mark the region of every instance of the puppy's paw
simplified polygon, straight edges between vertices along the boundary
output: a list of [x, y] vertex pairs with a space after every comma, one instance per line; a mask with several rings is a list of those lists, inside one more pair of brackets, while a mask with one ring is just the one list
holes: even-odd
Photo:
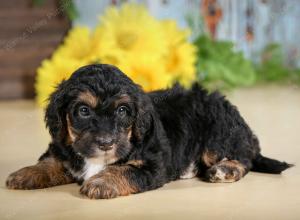
[[213, 166], [206, 171], [206, 179], [208, 182], [217, 183], [229, 183], [237, 181], [241, 179], [245, 174], [245, 169], [243, 165], [237, 161], [235, 160], [225, 160]]
[[80, 188], [80, 192], [81, 194], [86, 196], [91, 199], [105, 199], [116, 198], [114, 197], [120, 196], [120, 191], [119, 193], [118, 187], [114, 182], [109, 180], [109, 179], [101, 177], [93, 178], [93, 177], [83, 183], [82, 187]]
[[214, 166], [207, 170], [206, 175], [206, 180], [209, 182], [215, 183], [228, 182], [232, 182], [236, 181], [232, 177], [236, 175], [232, 173], [235, 171], [231, 170], [225, 168], [227, 167], [218, 166]]
[[38, 189], [48, 187], [49, 179], [48, 175], [36, 166], [29, 166], [31, 167], [26, 167], [19, 170], [9, 175], [9, 176], [6, 181], [6, 184], [7, 188], [12, 189]]

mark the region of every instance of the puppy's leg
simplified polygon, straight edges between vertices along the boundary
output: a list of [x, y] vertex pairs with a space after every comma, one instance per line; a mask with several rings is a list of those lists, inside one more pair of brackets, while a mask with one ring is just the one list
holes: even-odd
[[208, 182], [217, 183], [225, 183], [234, 182], [240, 180], [249, 170], [247, 166], [236, 160], [222, 160], [214, 165], [207, 169], [205, 174], [205, 178]]
[[25, 167], [9, 175], [6, 182], [6, 186], [10, 189], [36, 189], [45, 188], [53, 186], [71, 183], [74, 181], [70, 174], [66, 171], [61, 162], [56, 159], [52, 157], [48, 157], [43, 159], [33, 166]]
[[149, 185], [156, 179], [148, 172], [144, 172], [143, 168], [140, 168], [138, 163], [134, 163], [117, 166], [109, 166], [104, 170], [85, 181], [80, 189], [80, 193], [92, 199], [107, 199], [114, 198], [120, 196], [124, 196], [145, 191], [148, 189], [156, 188], [159, 186]]

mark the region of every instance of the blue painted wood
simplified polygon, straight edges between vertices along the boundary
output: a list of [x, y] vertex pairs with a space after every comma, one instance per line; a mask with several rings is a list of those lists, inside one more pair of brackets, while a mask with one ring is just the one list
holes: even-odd
[[[244, 52], [245, 56], [256, 61], [260, 60], [258, 55], [269, 43], [276, 43], [282, 45], [282, 47], [287, 64], [291, 66], [300, 66], [300, 0], [217, 0], [218, 3], [222, 10], [222, 18], [217, 26], [216, 39], [228, 40], [235, 42], [235, 49]], [[160, 19], [174, 19], [178, 22], [179, 26], [184, 27], [188, 26], [187, 19], [193, 22], [193, 38], [200, 33], [207, 32], [207, 28], [204, 25], [203, 18], [201, 14], [201, 3], [206, 0], [178, 0], [174, 1], [168, 0], [128, 0], [131, 2], [137, 2], [145, 4], [148, 8], [152, 15]], [[97, 24], [98, 16], [102, 13], [106, 7], [114, 2], [119, 5], [126, 0], [92, 0], [86, 1], [74, 0], [80, 12], [80, 18], [74, 24], [84, 24], [93, 27]], [[253, 30], [253, 41], [248, 41], [246, 35], [248, 26]], [[249, 14], [249, 10], [252, 12]]]

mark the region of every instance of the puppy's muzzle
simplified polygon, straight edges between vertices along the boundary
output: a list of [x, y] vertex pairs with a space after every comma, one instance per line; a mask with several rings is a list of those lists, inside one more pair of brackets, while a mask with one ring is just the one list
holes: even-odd
[[108, 151], [112, 149], [113, 147], [114, 142], [113, 138], [109, 137], [96, 137], [96, 142], [98, 146], [99, 149], [103, 151]]

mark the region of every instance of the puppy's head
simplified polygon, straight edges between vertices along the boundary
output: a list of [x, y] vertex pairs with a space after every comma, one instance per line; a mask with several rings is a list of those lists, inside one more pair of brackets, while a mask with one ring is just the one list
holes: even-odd
[[125, 158], [133, 149], [136, 143], [142, 142], [147, 132], [151, 127], [152, 118], [151, 113], [153, 109], [150, 99], [142, 90], [117, 68], [109, 65], [89, 65], [81, 68], [74, 73], [69, 80], [62, 82], [51, 96], [49, 104], [46, 110], [45, 120], [53, 141], [67, 147], [72, 147], [75, 152], [85, 158], [99, 160], [107, 164], [110, 164]]

